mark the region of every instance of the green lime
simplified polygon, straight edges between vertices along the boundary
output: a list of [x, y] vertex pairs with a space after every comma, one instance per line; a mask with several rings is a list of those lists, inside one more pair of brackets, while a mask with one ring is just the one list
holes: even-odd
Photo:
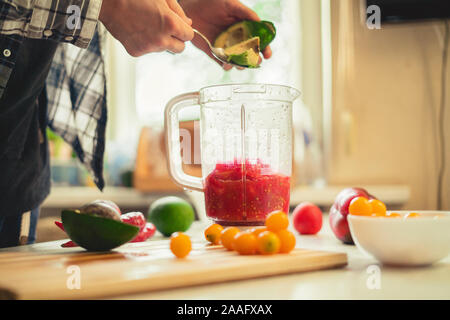
[[162, 233], [165, 236], [169, 236], [175, 232], [183, 232], [188, 230], [194, 220], [195, 215], [192, 206], [186, 201], [177, 197], [169, 196], [171, 197], [165, 197], [157, 200], [150, 206], [147, 219], [154, 224], [158, 231]]
[[139, 233], [139, 228], [135, 226], [119, 221], [95, 215], [79, 213], [71, 210], [64, 210], [61, 214], [62, 221], [64, 229], [72, 241], [84, 248], [90, 251], [106, 251], [117, 247], [133, 239]]

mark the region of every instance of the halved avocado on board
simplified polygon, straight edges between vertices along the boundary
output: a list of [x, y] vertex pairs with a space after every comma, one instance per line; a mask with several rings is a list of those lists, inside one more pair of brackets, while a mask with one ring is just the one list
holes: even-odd
[[106, 218], [91, 214], [81, 213], [71, 210], [64, 210], [61, 214], [62, 222], [65, 230], [71, 240], [88, 251], [107, 251], [120, 246], [133, 239], [139, 233], [139, 228], [135, 226], [122, 222]]
[[254, 37], [260, 37], [260, 49], [264, 50], [275, 37], [277, 32], [273, 23], [269, 21], [255, 21], [245, 20], [234, 24], [229, 27], [217, 37], [214, 43], [214, 47], [227, 48]]

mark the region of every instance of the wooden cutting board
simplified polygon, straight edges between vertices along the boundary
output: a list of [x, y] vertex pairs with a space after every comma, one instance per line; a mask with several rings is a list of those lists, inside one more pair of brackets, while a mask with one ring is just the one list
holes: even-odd
[[[205, 284], [262, 277], [340, 267], [347, 265], [347, 254], [301, 249], [296, 249], [289, 254], [280, 254], [272, 256], [242, 256], [226, 250], [220, 246], [210, 246], [199, 240], [193, 243], [193, 249], [186, 259], [176, 259], [169, 251], [169, 240], [160, 240], [127, 244], [111, 252], [103, 253], [93, 253], [77, 248], [48, 250], [44, 253], [28, 252], [8, 252], [0, 253], [0, 298], [27, 299], [84, 299], [105, 298], [128, 294]], [[79, 283], [80, 289], [76, 288]]]

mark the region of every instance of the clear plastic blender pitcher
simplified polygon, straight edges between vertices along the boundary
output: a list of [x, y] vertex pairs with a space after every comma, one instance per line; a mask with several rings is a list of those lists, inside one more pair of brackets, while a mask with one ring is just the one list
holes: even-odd
[[[182, 94], [172, 99], [167, 105], [165, 111], [165, 126], [168, 166], [171, 177], [179, 185], [186, 188], [205, 192], [206, 215], [215, 222], [224, 225], [238, 225], [242, 226], [263, 225], [267, 214], [275, 210], [289, 211], [290, 181], [292, 170], [292, 103], [301, 94], [298, 90], [286, 86], [263, 84], [236, 84], [205, 87], [197, 92]], [[200, 105], [200, 139], [202, 178], [186, 174], [182, 169], [179, 123], [179, 113], [183, 108]]]

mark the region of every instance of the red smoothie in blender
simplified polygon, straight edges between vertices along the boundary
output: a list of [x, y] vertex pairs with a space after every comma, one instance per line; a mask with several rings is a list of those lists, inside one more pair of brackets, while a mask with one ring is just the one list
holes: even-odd
[[275, 210], [281, 210], [285, 212], [289, 211], [290, 185], [290, 177], [272, 171], [269, 165], [265, 164], [260, 161], [252, 162], [246, 160], [245, 164], [237, 160], [227, 163], [217, 163], [215, 168], [206, 178], [204, 184], [204, 188], [206, 211], [207, 215], [218, 223], [224, 225], [263, 225], [265, 221], [266, 215]]

